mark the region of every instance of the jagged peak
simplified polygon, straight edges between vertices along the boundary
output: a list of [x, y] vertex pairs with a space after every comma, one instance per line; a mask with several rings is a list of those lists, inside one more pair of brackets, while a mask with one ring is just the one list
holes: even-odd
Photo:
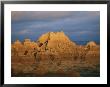
[[48, 40], [69, 40], [69, 38], [65, 35], [66, 34], [62, 31], [58, 32], [48, 32], [42, 35], [38, 40], [40, 42], [44, 42]]

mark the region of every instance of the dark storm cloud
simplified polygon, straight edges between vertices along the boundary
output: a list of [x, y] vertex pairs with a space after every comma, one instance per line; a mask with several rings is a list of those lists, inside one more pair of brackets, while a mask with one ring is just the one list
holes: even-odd
[[[11, 15], [12, 21], [12, 40], [15, 40], [17, 38], [21, 39], [21, 40], [27, 37], [33, 39], [31, 40], [36, 40], [40, 35], [46, 32], [53, 31], [59, 31], [63, 30], [72, 40], [99, 40], [100, 38], [99, 31], [100, 33], [100, 12], [92, 11], [68, 11], [64, 12], [64, 11], [55, 12], [51, 11], [51, 12], [46, 11], [40, 12], [42, 11], [37, 12], [37, 11], [35, 12], [31, 11], [33, 12], [27, 11], [29, 12], [23, 11], [24, 12], [18, 11], [13, 11]], [[80, 39], [77, 39], [77, 37], [80, 37]]]
[[12, 16], [11, 14], [12, 18], [12, 21], [18, 21], [16, 22], [21, 21], [19, 22], [24, 21], [24, 22], [27, 21], [32, 21], [30, 20], [35, 21], [33, 20], [37, 21], [35, 20], [42, 21], [49, 21], [47, 20], [51, 21], [49, 20], [54, 20], [62, 18], [66, 16], [72, 15], [70, 14], [73, 12], [62, 12], [64, 11], [60, 12], [56, 12], [58, 13], [54, 12], [42, 11], [34, 12], [36, 11], [16, 11], [12, 12]]
[[39, 12], [35, 11], [37, 12], [33, 11], [12, 11], [11, 17], [12, 15], [12, 21], [16, 22], [14, 21], [20, 22], [18, 21], [22, 22], [25, 21], [23, 22], [31, 21], [35, 21], [33, 20], [37, 21], [35, 20], [42, 21], [55, 20], [68, 17], [76, 18], [77, 16], [77, 18], [80, 17], [84, 17], [85, 15], [88, 16], [94, 16], [99, 15], [99, 12], [85, 12], [87, 13], [83, 12], [78, 12], [74, 11], [76, 12], [66, 11], [67, 12], [63, 11], [61, 11], [57, 12], [59, 11], [55, 12], [57, 11], [52, 12], [48, 11], [50, 12], [46, 11], [37, 11]]

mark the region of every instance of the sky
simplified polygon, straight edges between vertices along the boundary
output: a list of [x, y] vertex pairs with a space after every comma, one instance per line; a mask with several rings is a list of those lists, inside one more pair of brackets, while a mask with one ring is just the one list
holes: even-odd
[[76, 41], [94, 41], [98, 43], [100, 42], [100, 12], [98, 11], [12, 11], [11, 14], [11, 34], [12, 42], [18, 39], [21, 41], [22, 41], [26, 38], [30, 38], [33, 41], [37, 41], [38, 38], [43, 34], [47, 32], [51, 32], [64, 31], [64, 33], [71, 39], [69, 40]]

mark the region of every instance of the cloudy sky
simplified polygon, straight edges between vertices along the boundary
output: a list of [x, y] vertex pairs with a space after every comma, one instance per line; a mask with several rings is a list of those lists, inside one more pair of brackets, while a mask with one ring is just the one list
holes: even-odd
[[26, 38], [30, 38], [32, 41], [36, 41], [41, 35], [47, 32], [54, 31], [64, 31], [65, 33], [71, 40], [76, 41], [94, 41], [99, 42], [100, 40], [100, 12], [96, 11], [12, 11], [11, 14], [11, 21], [12, 37], [12, 41], [16, 41], [14, 40], [18, 39], [22, 41]]

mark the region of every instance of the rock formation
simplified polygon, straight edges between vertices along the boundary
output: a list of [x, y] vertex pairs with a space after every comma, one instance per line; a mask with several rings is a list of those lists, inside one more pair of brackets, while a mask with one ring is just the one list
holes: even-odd
[[11, 46], [12, 50], [11, 48], [12, 52], [12, 55], [21, 55], [23, 51], [22, 52], [23, 46], [23, 44], [18, 40], [16, 40]]
[[98, 45], [93, 41], [89, 41], [91, 42], [88, 42], [86, 46], [89, 47], [96, 47]]
[[71, 41], [70, 40], [64, 33], [65, 32], [60, 31], [62, 32], [49, 32], [45, 34], [42, 35], [38, 40], [38, 42], [42, 44], [42, 49], [46, 49], [50, 51], [50, 52], [63, 51], [63, 52], [68, 50], [68, 52], [70, 47], [71, 49], [77, 45], [73, 42]]
[[[73, 75], [79, 76], [80, 75], [79, 72], [78, 72], [71, 69], [75, 69], [71, 67], [76, 66], [80, 66], [92, 67], [96, 64], [99, 64], [100, 62], [100, 46], [96, 44], [96, 43], [92, 41], [87, 43], [88, 44], [84, 46], [76, 45], [76, 43], [72, 41], [68, 38], [63, 31], [59, 32], [50, 32], [46, 33], [39, 37], [40, 38], [36, 41], [38, 42], [31, 41], [30, 39], [25, 39], [23, 42], [23, 43], [18, 40], [13, 43], [12, 46], [12, 69], [14, 74], [14, 69], [16, 73], [17, 71], [16, 67], [19, 67], [19, 63], [21, 63], [22, 68], [19, 69], [22, 70], [22, 73], [25, 67], [25, 72], [30, 72], [36, 76], [36, 74], [41, 76], [49, 72], [49, 71], [51, 72], [58, 73], [58, 71], [61, 75], [63, 73], [69, 75], [69, 74], [75, 76]], [[83, 64], [83, 65], [80, 64], [84, 63]], [[34, 71], [32, 70], [35, 69]], [[69, 68], [69, 72], [68, 70]], [[24, 66], [25, 65], [27, 66]], [[74, 75], [73, 73], [74, 72]], [[76, 75], [75, 73], [76, 72]]]

